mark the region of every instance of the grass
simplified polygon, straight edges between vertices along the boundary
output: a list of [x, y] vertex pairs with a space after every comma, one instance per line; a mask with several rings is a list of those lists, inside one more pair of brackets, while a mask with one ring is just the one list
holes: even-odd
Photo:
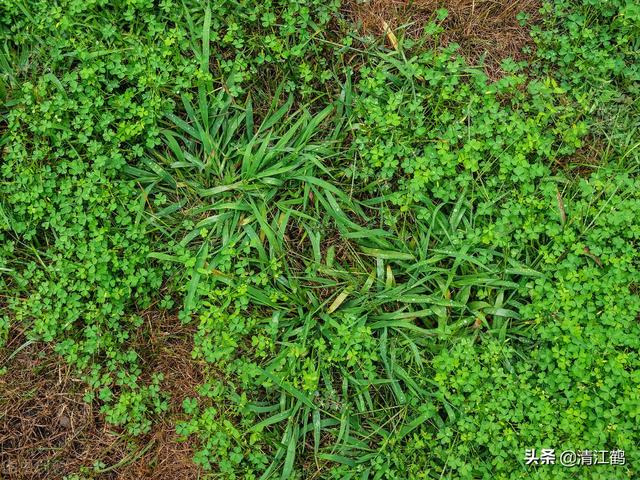
[[[3, 346], [0, 471], [11, 478], [101, 479], [106, 478], [386, 479], [425, 478], [633, 478], [637, 471], [639, 263], [638, 186], [638, 11], [630, 1], [517, 2], [502, 10], [493, 2], [298, 2], [280, 0], [267, 4], [182, 2], [90, 4], [70, 0], [57, 5], [14, 1], [0, 8], [2, 122], [0, 204], [0, 330]], [[589, 466], [587, 451], [625, 452], [625, 464]], [[556, 465], [526, 464], [526, 450], [556, 449]], [[558, 464], [562, 450], [576, 451], [584, 464], [567, 469]]]

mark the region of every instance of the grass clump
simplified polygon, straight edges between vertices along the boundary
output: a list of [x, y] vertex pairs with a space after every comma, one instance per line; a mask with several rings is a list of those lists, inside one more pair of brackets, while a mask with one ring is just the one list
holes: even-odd
[[[18, 352], [37, 341], [47, 342], [81, 382], [85, 402], [95, 405], [129, 452], [108, 465], [104, 451], [65, 474], [69, 480], [158, 471], [150, 432], [165, 431], [193, 446], [195, 469], [205, 478], [252, 479], [575, 478], [631, 478], [637, 473], [639, 272], [637, 74], [638, 10], [632, 2], [559, 1], [514, 16], [536, 43], [525, 55], [501, 59], [500, 76], [470, 63], [469, 45], [456, 46], [449, 13], [433, 4], [422, 32], [394, 28], [405, 20], [386, 21], [377, 39], [368, 38], [343, 14], [354, 5], [280, 0], [257, 5], [251, 2], [3, 2], [0, 13], [2, 120], [0, 202], [0, 338]], [[594, 466], [526, 465], [524, 451], [531, 449], [626, 451], [625, 465]], [[172, 333], [159, 334], [166, 316], [179, 323], [186, 345], [171, 343]], [[158, 352], [181, 357], [175, 368], [194, 373], [186, 386]], [[13, 446], [19, 431], [0, 436]]]

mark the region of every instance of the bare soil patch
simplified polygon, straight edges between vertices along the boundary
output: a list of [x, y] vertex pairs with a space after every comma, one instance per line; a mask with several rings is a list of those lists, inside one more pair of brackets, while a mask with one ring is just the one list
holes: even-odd
[[[530, 24], [539, 18], [540, 0], [352, 0], [345, 6], [346, 12], [357, 25], [364, 35], [384, 36], [389, 44], [394, 43], [389, 32], [397, 36], [404, 36], [416, 39], [423, 35], [424, 26], [435, 20], [437, 10], [443, 8], [448, 11], [448, 16], [438, 24], [445, 30], [432, 43], [442, 45], [459, 43], [461, 52], [470, 64], [475, 64], [485, 55], [485, 67], [490, 77], [495, 78], [501, 76], [500, 62], [508, 57], [518, 60], [527, 59], [533, 50], [533, 43], [529, 34]], [[527, 25], [522, 26], [518, 18], [520, 11], [528, 15]]]
[[[0, 478], [4, 480], [26, 480], [61, 479], [66, 475], [88, 471], [92, 472], [92, 478], [110, 480], [156, 480], [195, 479], [200, 477], [199, 468], [192, 462], [193, 450], [191, 443], [180, 441], [175, 432], [175, 421], [181, 418], [181, 403], [186, 396], [193, 395], [202, 378], [201, 366], [191, 360], [193, 334], [174, 317], [151, 313], [145, 315], [147, 327], [140, 333], [148, 342], [141, 354], [147, 372], [164, 374], [163, 389], [171, 393], [170, 411], [157, 420], [150, 434], [135, 438], [129, 437], [120, 430], [106, 424], [99, 412], [99, 406], [83, 402], [85, 385], [48, 345], [27, 340], [23, 333], [15, 329], [11, 332], [9, 344], [0, 351], [0, 367], [6, 367], [8, 373], [0, 376]], [[94, 473], [94, 462], [102, 462], [101, 473]]]

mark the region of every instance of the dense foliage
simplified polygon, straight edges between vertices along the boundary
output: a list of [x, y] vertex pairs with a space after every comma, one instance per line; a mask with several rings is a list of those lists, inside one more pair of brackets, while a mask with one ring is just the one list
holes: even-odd
[[[504, 59], [502, 79], [491, 81], [480, 65], [469, 65], [453, 45], [434, 47], [442, 10], [425, 26], [425, 39], [387, 46], [360, 37], [337, 1], [71, 1], [60, 2], [1, 0], [0, 4], [2, 149], [0, 192], [0, 338], [4, 342], [15, 328], [27, 331], [30, 339], [50, 342], [86, 385], [85, 401], [99, 403], [105, 419], [134, 440], [163, 415], [172, 399], [132, 338], [146, 328], [141, 316], [149, 310], [166, 311], [195, 327], [193, 358], [204, 363], [204, 383], [184, 403], [181, 418], [170, 418], [180, 436], [197, 440], [195, 460], [211, 478], [312, 478], [359, 479], [452, 478], [633, 478], [638, 475], [640, 427], [640, 207], [639, 68], [640, 7], [631, 0], [563, 0], [543, 4], [539, 23], [530, 27], [536, 48], [528, 63]], [[621, 466], [524, 465], [525, 449], [624, 450], [628, 460]], [[101, 478], [89, 469], [69, 478]]]

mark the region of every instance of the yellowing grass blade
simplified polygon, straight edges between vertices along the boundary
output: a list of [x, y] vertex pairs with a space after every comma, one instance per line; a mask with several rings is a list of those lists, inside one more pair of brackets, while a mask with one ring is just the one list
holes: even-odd
[[339, 294], [330, 306], [327, 311], [328, 314], [332, 313], [340, 307], [340, 306], [346, 299], [349, 295], [349, 290], [345, 290]]
[[383, 20], [383, 27], [385, 34], [387, 37], [389, 41], [395, 50], [398, 50], [398, 42], [397, 38], [389, 26], [386, 21]]

